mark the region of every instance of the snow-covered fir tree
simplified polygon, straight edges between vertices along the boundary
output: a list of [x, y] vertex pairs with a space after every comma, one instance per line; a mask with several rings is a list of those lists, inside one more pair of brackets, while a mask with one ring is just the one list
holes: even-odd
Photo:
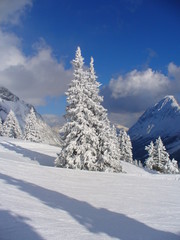
[[154, 145], [152, 141], [151, 141], [149, 145], [144, 147], [146, 148], [145, 149], [148, 153], [148, 157], [145, 162], [146, 167], [149, 169], [153, 169], [154, 163], [154, 153], [155, 149], [154, 151]]
[[55, 162], [55, 165], [59, 167], [76, 168], [82, 169], [87, 168], [87, 169], [96, 170], [94, 164], [97, 158], [95, 149], [97, 148], [96, 143], [98, 143], [98, 139], [95, 133], [89, 124], [88, 119], [91, 112], [84, 106], [87, 101], [87, 93], [85, 94], [86, 76], [83, 67], [84, 63], [80, 48], [78, 48], [76, 53], [76, 57], [73, 61], [74, 71], [74, 79], [71, 83], [67, 92], [66, 91], [68, 105], [66, 109], [66, 116], [67, 122], [61, 130], [63, 143], [61, 152]]
[[145, 151], [146, 149], [148, 152], [148, 157], [145, 162], [146, 167], [149, 169], [155, 170], [160, 172], [163, 173], [177, 173], [179, 172], [178, 168], [177, 161], [173, 159], [172, 162], [170, 159], [165, 147], [162, 141], [160, 136], [158, 139], [156, 139], [155, 143], [151, 142], [150, 145], [145, 147]]
[[143, 165], [140, 159], [138, 162], [138, 166], [141, 168], [143, 168]]
[[165, 166], [165, 173], [168, 173], [175, 174], [179, 173], [178, 165], [177, 161], [173, 158], [171, 162], [170, 158], [167, 162]]
[[154, 150], [153, 163], [154, 161], [153, 165], [153, 169], [158, 171], [161, 172], [165, 172], [165, 167], [166, 163], [170, 160], [169, 158], [169, 154], [167, 152], [165, 147], [162, 141], [160, 136], [158, 139], [156, 139], [154, 146]]
[[[105, 164], [106, 164], [112, 167], [113, 171], [115, 169], [116, 171], [121, 172], [122, 170], [122, 168], [120, 164], [121, 155], [119, 147], [119, 143], [115, 126], [113, 124], [112, 129], [108, 124], [108, 128], [107, 128], [105, 133], [104, 134], [105, 136], [103, 137], [102, 135], [102, 145], [104, 148], [105, 152], [105, 154], [107, 150], [108, 155], [104, 154], [104, 157], [108, 157], [106, 158], [108, 159], [104, 158], [105, 161], [106, 159]], [[106, 140], [106, 145], [104, 145], [104, 140]], [[106, 169], [109, 171], [111, 171], [111, 167], [110, 169]]]
[[133, 159], [133, 163], [136, 167], [137, 166], [141, 168], [143, 168], [143, 165], [141, 161], [136, 159], [134, 161]]
[[22, 132], [17, 119], [13, 111], [11, 109], [9, 113], [7, 116], [5, 122], [4, 120], [3, 129], [3, 136], [5, 136], [15, 138], [22, 138]]
[[24, 139], [27, 140], [34, 142], [42, 142], [41, 133], [40, 127], [37, 121], [37, 120], [34, 109], [32, 107], [29, 113], [26, 118], [25, 126], [24, 131]]
[[0, 136], [3, 136], [3, 128], [2, 119], [0, 117]]
[[[89, 97], [88, 104], [88, 108], [92, 111], [94, 118], [95, 121], [92, 121], [92, 126], [95, 130], [98, 137], [99, 142], [98, 144], [97, 153], [98, 165], [101, 166], [101, 170], [106, 171], [115, 171], [119, 172], [123, 170], [122, 169], [120, 162], [120, 152], [118, 148], [118, 142], [115, 127], [111, 127], [109, 120], [107, 116], [107, 111], [102, 105], [103, 97], [99, 96], [99, 90], [100, 84], [101, 83], [97, 82], [97, 77], [95, 73], [94, 66], [94, 61], [92, 57], [91, 56], [90, 68], [88, 72], [87, 73], [87, 85], [86, 90]], [[90, 121], [91, 123], [91, 118]]]
[[133, 163], [132, 145], [130, 138], [130, 137], [124, 129], [119, 132], [118, 140], [119, 138], [119, 146], [121, 155], [121, 159], [124, 161], [128, 162]]
[[46, 124], [40, 116], [37, 116], [37, 115], [34, 108], [32, 107], [30, 110], [30, 111], [26, 118], [24, 132], [24, 140], [32, 141], [33, 142], [46, 143], [54, 145], [60, 145], [59, 136], [59, 134], [53, 133], [51, 128]]
[[74, 61], [73, 59], [74, 73], [74, 77], [66, 93], [68, 106], [67, 105], [65, 117], [67, 121], [61, 130], [62, 142], [62, 149], [54, 163], [58, 167], [75, 168], [98, 171], [121, 171], [120, 159], [117, 162], [117, 157], [114, 153], [114, 149], [115, 141], [109, 141], [113, 135], [109, 120], [108, 120], [106, 111], [101, 104], [103, 98], [99, 96], [99, 88], [100, 84], [96, 81], [96, 77], [93, 62], [93, 58], [91, 58], [90, 69], [85, 71], [84, 68], [84, 60], [81, 54], [80, 48], [78, 47]]

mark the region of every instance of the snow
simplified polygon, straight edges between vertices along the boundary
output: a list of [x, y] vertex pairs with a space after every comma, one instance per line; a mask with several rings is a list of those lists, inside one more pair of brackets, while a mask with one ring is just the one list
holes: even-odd
[[3, 240], [57, 240], [61, 239], [70, 240], [75, 239], [92, 240], [96, 239], [105, 240], [110, 239], [133, 240], [180, 240], [180, 175], [152, 174], [144, 170], [126, 162], [122, 162], [123, 170], [128, 173], [104, 173], [75, 170], [56, 168], [53, 167], [53, 162], [59, 149], [53, 146], [14, 139], [0, 137], [0, 187], [1, 191], [0, 212], [0, 239]]

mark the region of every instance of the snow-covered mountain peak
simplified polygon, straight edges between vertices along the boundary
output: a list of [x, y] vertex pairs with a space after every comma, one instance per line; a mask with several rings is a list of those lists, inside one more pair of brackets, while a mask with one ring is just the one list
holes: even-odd
[[146, 122], [153, 122], [153, 125], [156, 125], [155, 122], [159, 122], [158, 123], [164, 119], [169, 119], [176, 118], [178, 115], [180, 118], [180, 107], [174, 96], [169, 95], [167, 96], [166, 96], [152, 107], [146, 110], [142, 116], [140, 118], [137, 123], [142, 123], [144, 124]]
[[168, 95], [164, 97], [161, 101], [156, 104], [155, 105], [158, 110], [159, 111], [164, 108], [168, 108], [173, 107], [171, 108], [176, 108], [176, 110], [180, 110], [180, 106], [179, 105], [174, 97], [175, 96], [169, 95]]
[[[166, 147], [169, 151], [170, 154], [175, 152], [174, 146], [176, 146], [176, 152], [177, 150], [177, 144], [180, 140], [180, 107], [174, 96], [166, 96], [153, 106], [145, 111], [143, 115], [139, 119], [130, 129], [128, 132], [132, 140], [134, 148], [138, 149], [138, 155], [134, 151], [135, 158], [143, 158], [141, 153], [145, 154], [144, 147], [152, 141], [156, 140], [160, 135]], [[174, 155], [178, 160], [180, 160], [180, 156]]]
[[1, 86], [0, 87], [0, 98], [4, 100], [9, 101], [10, 101], [16, 102], [20, 99], [16, 96], [6, 88], [5, 88]]

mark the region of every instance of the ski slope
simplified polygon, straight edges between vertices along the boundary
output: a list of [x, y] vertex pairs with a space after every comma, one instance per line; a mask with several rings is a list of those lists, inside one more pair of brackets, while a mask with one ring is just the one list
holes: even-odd
[[151, 174], [137, 167], [127, 163], [122, 163], [123, 169], [126, 173], [103, 173], [64, 169], [54, 168], [53, 163], [59, 148], [51, 146], [0, 137], [0, 240], [80, 240], [92, 240], [96, 239], [101, 240], [113, 239], [130, 240], [180, 240], [180, 175], [169, 175]]

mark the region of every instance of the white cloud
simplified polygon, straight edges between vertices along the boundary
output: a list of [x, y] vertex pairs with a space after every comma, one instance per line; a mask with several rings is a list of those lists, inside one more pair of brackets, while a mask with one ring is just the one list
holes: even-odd
[[131, 113], [128, 112], [124, 113], [117, 113], [109, 112], [108, 116], [110, 121], [112, 121], [110, 122], [116, 125], [120, 125], [119, 124], [128, 128], [132, 126], [138, 119], [142, 113], [143, 112]]
[[11, 34], [0, 31], [0, 84], [6, 87], [13, 92], [26, 101], [35, 105], [41, 105], [45, 104], [45, 98], [48, 96], [58, 96], [63, 95], [66, 89], [69, 82], [72, 78], [72, 70], [65, 70], [63, 63], [59, 63], [53, 56], [51, 48], [44, 44], [38, 48], [36, 53], [34, 56], [30, 57], [25, 56], [22, 51], [20, 41], [17, 37]]
[[19, 39], [14, 35], [9, 33], [4, 32], [0, 30], [0, 53], [1, 51], [0, 58], [0, 71], [4, 70], [9, 67], [12, 66], [16, 66], [24, 63], [25, 59], [25, 58], [22, 53], [20, 47], [21, 44]]
[[0, 23], [6, 23], [17, 24], [19, 23], [19, 19], [20, 17], [24, 12], [27, 7], [31, 7], [32, 5], [32, 0], [0, 0]]
[[130, 96], [137, 96], [141, 94], [151, 93], [153, 95], [158, 95], [161, 93], [166, 91], [169, 87], [169, 79], [163, 74], [159, 72], [154, 71], [150, 68], [144, 71], [140, 71], [134, 70], [130, 72], [124, 76], [120, 76], [116, 79], [111, 79], [109, 86], [112, 92], [112, 96], [115, 98]]
[[179, 67], [172, 62], [168, 65], [168, 72], [170, 76], [178, 77], [179, 79], [180, 75], [180, 67]]
[[104, 87], [102, 92], [104, 96], [104, 103], [105, 107], [109, 110], [109, 115], [112, 120], [126, 126], [129, 126], [136, 121], [138, 116], [149, 107], [153, 105], [166, 95], [175, 95], [175, 97], [178, 97], [180, 92], [180, 66], [175, 65], [173, 62], [168, 65], [168, 74], [166, 75], [160, 72], [154, 71], [150, 68], [144, 71], [140, 71], [134, 70], [128, 73], [124, 76], [120, 76], [116, 79], [111, 79], [108, 86]]
[[180, 67], [179, 67], [173, 63], [171, 62], [168, 66], [168, 71], [169, 77], [173, 78], [175, 80], [176, 84], [178, 84], [179, 86], [180, 82]]
[[[18, 96], [28, 102], [35, 105], [41, 105], [45, 104], [45, 100], [47, 96], [51, 97], [63, 95], [66, 89], [69, 82], [72, 78], [72, 70], [65, 70], [63, 63], [57, 61], [57, 59], [53, 56], [51, 48], [44, 43], [46, 42], [42, 40], [37, 44], [35, 44], [36, 48], [36, 52], [32, 57], [27, 57], [23, 52], [21, 45], [21, 40], [17, 36], [12, 33], [6, 32], [1, 29], [0, 27], [0, 85], [6, 87]], [[8, 23], [15, 24], [19, 23], [20, 16], [24, 13], [26, 8], [32, 6], [32, 0], [0, 0], [0, 24], [4, 23]]]

